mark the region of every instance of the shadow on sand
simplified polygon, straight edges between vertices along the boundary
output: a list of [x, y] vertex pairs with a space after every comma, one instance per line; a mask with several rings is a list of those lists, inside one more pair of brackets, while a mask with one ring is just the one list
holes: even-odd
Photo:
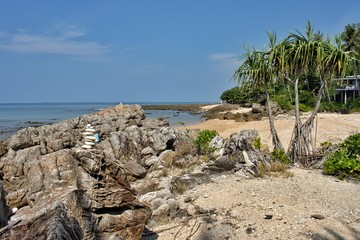
[[[326, 227], [323, 229], [327, 232], [326, 234], [322, 233], [315, 233], [311, 234], [311, 239], [314, 240], [327, 240], [331, 239], [340, 240], [360, 240], [360, 231], [359, 231], [344, 224], [348, 230], [349, 233], [351, 234], [351, 238], [349, 238], [350, 236], [344, 236], [340, 233], [330, 228]], [[305, 235], [309, 237], [309, 235], [305, 234], [304, 235], [305, 237]]]

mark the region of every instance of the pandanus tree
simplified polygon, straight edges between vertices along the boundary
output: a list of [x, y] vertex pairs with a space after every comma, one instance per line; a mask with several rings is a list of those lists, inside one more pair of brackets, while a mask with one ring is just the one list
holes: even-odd
[[353, 66], [354, 66], [352, 73], [355, 75], [356, 83], [358, 82], [357, 73], [358, 75], [358, 65], [357, 61], [359, 61], [360, 55], [360, 23], [356, 24], [349, 24], [345, 27], [344, 31], [341, 35], [341, 37], [344, 42], [342, 46], [345, 51], [351, 51], [352, 55], [358, 60], [353, 62]]
[[251, 51], [246, 47], [246, 52], [241, 58], [243, 62], [236, 70], [233, 78], [240, 84], [250, 83], [253, 86], [261, 86], [264, 90], [266, 97], [266, 104], [268, 108], [268, 112], [270, 129], [272, 137], [272, 142], [275, 150], [284, 150], [276, 130], [270, 102], [270, 96], [268, 88], [270, 84], [275, 78], [275, 73], [273, 64], [273, 60], [275, 55], [274, 52], [276, 48], [276, 38], [275, 34], [270, 34], [269, 32], [270, 48], [266, 51], [257, 51], [255, 50]]
[[[306, 32], [304, 36], [301, 32], [292, 33], [283, 41], [277, 44], [275, 34], [269, 34], [269, 49], [265, 51], [259, 51], [246, 49], [246, 53], [242, 57], [242, 64], [236, 70], [233, 78], [240, 83], [250, 83], [262, 87], [266, 96], [269, 118], [270, 129], [274, 148], [278, 150], [283, 150], [283, 147], [276, 131], [270, 103], [269, 85], [275, 81], [282, 80], [293, 85], [294, 93], [295, 123], [292, 137], [286, 154], [291, 158], [293, 163], [297, 163], [301, 156], [311, 154], [314, 147], [312, 134], [314, 129], [314, 121], [319, 109], [326, 85], [333, 75], [342, 76], [347, 72], [350, 65], [354, 60], [350, 51], [344, 51], [342, 46], [340, 37], [335, 38], [335, 44], [328, 39], [327, 40], [314, 36], [310, 20], [306, 27]], [[300, 118], [299, 99], [299, 81], [311, 73], [317, 75], [320, 80], [320, 85], [318, 90], [316, 103], [313, 111], [310, 117], [303, 123]]]
[[[333, 74], [340, 75], [344, 75], [351, 63], [352, 59], [349, 52], [343, 51], [338, 41], [336, 46], [329, 40], [324, 41], [313, 37], [313, 29], [309, 21], [306, 28], [306, 36], [299, 32], [290, 34], [288, 38], [284, 41], [285, 55], [285, 61], [286, 67], [282, 69], [284, 78], [293, 83], [294, 87], [295, 101], [295, 124], [292, 137], [287, 154], [291, 158], [293, 163], [297, 163], [301, 156], [311, 154], [313, 149], [312, 133], [314, 128], [314, 120], [318, 112], [323, 94], [324, 94], [324, 88]], [[300, 118], [299, 101], [299, 90], [298, 86], [300, 78], [308, 74], [310, 70], [315, 70], [320, 80], [321, 85], [318, 91], [317, 100], [313, 111], [310, 117], [303, 124]]]

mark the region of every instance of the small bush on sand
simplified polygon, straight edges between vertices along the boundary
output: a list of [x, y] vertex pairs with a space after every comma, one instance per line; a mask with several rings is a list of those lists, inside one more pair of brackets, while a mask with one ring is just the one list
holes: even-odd
[[182, 194], [188, 189], [186, 184], [185, 183], [177, 182], [173, 185], [172, 191], [178, 194]]
[[271, 159], [274, 161], [279, 161], [285, 164], [290, 164], [291, 162], [291, 161], [284, 151], [285, 150], [278, 150], [274, 149], [271, 153]]
[[253, 142], [254, 147], [260, 151], [262, 144], [260, 136], [259, 138], [255, 138], [254, 140], [254, 144]]
[[160, 172], [160, 176], [163, 177], [167, 177], [169, 174], [169, 169], [167, 168], [163, 168]]
[[360, 179], [360, 133], [353, 135], [349, 136], [343, 143], [339, 144], [339, 150], [334, 153], [325, 161], [324, 166], [324, 172], [325, 174], [338, 176], [339, 179], [343, 179], [347, 177], [351, 177], [355, 178]]
[[217, 131], [213, 130], [209, 130], [205, 129], [205, 130], [200, 131], [198, 136], [195, 140], [194, 142], [200, 154], [208, 155], [213, 152], [215, 151], [215, 149], [210, 147], [209, 146], [210, 141], [215, 137], [219, 135], [218, 134]]
[[359, 179], [360, 179], [360, 159], [358, 158], [351, 157], [351, 156], [346, 149], [340, 149], [340, 150], [336, 152], [327, 159], [324, 164], [324, 173], [328, 175], [333, 175], [337, 176], [341, 180], [347, 177], [353, 177]]
[[177, 160], [189, 154], [194, 155], [196, 152], [196, 148], [195, 144], [191, 141], [184, 140], [180, 139], [176, 144], [175, 149], [175, 153], [174, 157], [176, 161]]
[[193, 155], [196, 153], [196, 147], [192, 141], [188, 141], [180, 139], [176, 144], [174, 151], [169, 151], [165, 153], [162, 154], [161, 159], [162, 162], [165, 167], [170, 168], [175, 165], [176, 167], [176, 161], [177, 161], [185, 156], [190, 154]]
[[345, 138], [344, 142], [340, 144], [340, 148], [345, 149], [346, 149], [348, 153], [351, 158], [355, 158], [360, 155], [360, 133], [349, 136], [346, 140]]
[[167, 152], [162, 154], [161, 159], [162, 162], [165, 167], [169, 168], [173, 166], [174, 160], [175, 152], [169, 151]]
[[269, 163], [271, 164], [266, 165], [262, 163], [261, 162], [258, 166], [258, 170], [255, 176], [258, 177], [262, 178], [266, 176], [288, 178], [293, 176], [293, 173], [289, 171], [289, 165], [279, 161], [273, 161]]

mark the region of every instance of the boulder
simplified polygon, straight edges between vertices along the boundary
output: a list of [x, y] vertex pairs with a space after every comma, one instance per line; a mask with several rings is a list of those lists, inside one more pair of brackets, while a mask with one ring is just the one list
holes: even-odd
[[[28, 214], [22, 214], [21, 210], [24, 204], [21, 200], [16, 201], [12, 200], [20, 210], [13, 216], [14, 220], [21, 219], [22, 223], [12, 230], [1, 232], [0, 239], [16, 239], [17, 235], [12, 235], [15, 229], [21, 229], [28, 232], [24, 239], [46, 237], [56, 237], [68, 239], [97, 238], [107, 239], [115, 234], [127, 239], [138, 239], [151, 214], [151, 210], [136, 200], [136, 196], [126, 179], [126, 173], [119, 165], [106, 159], [100, 150], [83, 150], [79, 148], [73, 150], [65, 149], [36, 158], [27, 160], [24, 165], [24, 176], [26, 181], [19, 190], [9, 188], [20, 198], [23, 191], [25, 204], [31, 206]], [[39, 226], [38, 231], [26, 228]], [[13, 183], [19, 179], [13, 179]]]
[[197, 185], [206, 183], [211, 182], [211, 179], [209, 175], [205, 173], [193, 173], [178, 177], [174, 177], [171, 182], [172, 188], [172, 192], [177, 193], [182, 193], [189, 189], [196, 187]]
[[142, 178], [146, 176], [147, 171], [143, 166], [139, 164], [135, 161], [134, 160], [130, 160], [128, 161], [124, 161], [119, 164], [128, 174], [137, 178]]
[[148, 129], [152, 129], [165, 127], [169, 127], [169, 123], [167, 119], [166, 118], [162, 118], [156, 119], [149, 118], [147, 119], [142, 120], [141, 125], [143, 128]]
[[149, 192], [139, 197], [139, 201], [151, 207], [152, 211], [153, 211], [151, 219], [147, 224], [148, 226], [152, 226], [160, 224], [165, 224], [176, 217], [176, 213], [179, 208], [179, 204], [177, 200], [176, 200], [168, 189], [160, 189], [160, 190]]
[[255, 173], [257, 172], [257, 166], [260, 162], [264, 163], [270, 160], [262, 155], [260, 151], [254, 147], [254, 141], [259, 138], [258, 132], [254, 129], [252, 130], [244, 130], [239, 133], [234, 133], [230, 135], [230, 139], [225, 142], [223, 148], [219, 151], [222, 152], [218, 156], [214, 162], [210, 163], [203, 167], [202, 171], [212, 173], [221, 173], [231, 171], [238, 171], [242, 169], [246, 169], [246, 172]]
[[4, 141], [0, 141], [0, 157], [7, 153], [6, 143]]
[[66, 209], [63, 205], [58, 205], [57, 207], [48, 211], [43, 211], [35, 217], [30, 219], [25, 219], [16, 224], [7, 227], [0, 230], [0, 236], [2, 240], [23, 239], [71, 239], [78, 240], [83, 239], [84, 233], [81, 228], [78, 221], [73, 217], [69, 216]]
[[257, 114], [257, 113], [261, 113], [265, 110], [263, 106], [261, 104], [257, 103], [253, 103], [252, 106], [252, 113]]

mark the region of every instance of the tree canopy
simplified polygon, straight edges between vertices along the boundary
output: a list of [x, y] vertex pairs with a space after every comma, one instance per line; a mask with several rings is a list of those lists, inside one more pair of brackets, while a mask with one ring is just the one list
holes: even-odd
[[[275, 33], [268, 33], [269, 41], [269, 45], [267, 49], [261, 51], [245, 48], [245, 53], [241, 56], [242, 63], [236, 70], [234, 74], [234, 79], [240, 84], [245, 84], [262, 88], [269, 107], [271, 87], [278, 85], [287, 87], [289, 96], [293, 101], [295, 113], [295, 123], [293, 135], [287, 154], [292, 159], [294, 164], [303, 155], [310, 154], [313, 148], [313, 144], [311, 135], [313, 130], [314, 120], [319, 110], [321, 101], [325, 91], [330, 99], [328, 87], [333, 76], [344, 76], [357, 60], [355, 47], [349, 48], [344, 47], [340, 37], [338, 35], [333, 39], [328, 38], [324, 40], [320, 33], [314, 34], [314, 30], [309, 20], [304, 33], [297, 30], [282, 41], [277, 42]], [[317, 89], [311, 89], [316, 97], [313, 113], [304, 123], [300, 120], [300, 94], [302, 94], [300, 87], [314, 85]], [[281, 143], [277, 136], [270, 107], [268, 109], [270, 126], [275, 149], [282, 149]], [[358, 35], [351, 32], [351, 39]], [[311, 84], [314, 79], [316, 84]]]

